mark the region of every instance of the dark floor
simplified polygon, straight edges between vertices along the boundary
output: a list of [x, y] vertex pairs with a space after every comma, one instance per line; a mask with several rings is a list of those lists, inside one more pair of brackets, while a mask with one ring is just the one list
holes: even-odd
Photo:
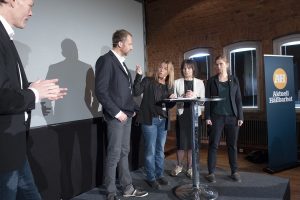
[[[242, 180], [242, 183], [233, 182], [229, 176], [229, 172], [222, 169], [217, 169], [216, 175], [217, 183], [208, 183], [204, 178], [208, 171], [201, 170], [200, 175], [200, 180], [201, 184], [205, 185], [217, 191], [219, 195], [218, 200], [275, 200], [290, 199], [289, 194], [290, 190], [289, 185], [289, 180], [284, 178], [258, 173], [240, 172]], [[193, 183], [192, 180], [187, 178], [185, 174], [181, 173], [178, 177], [172, 177], [168, 175], [175, 164], [174, 161], [167, 160], [165, 167], [166, 178], [169, 180], [169, 185], [164, 187], [159, 191], [152, 190], [144, 180], [146, 176], [142, 168], [133, 172], [132, 173], [133, 183], [138, 186], [148, 191], [149, 195], [141, 199], [145, 200], [174, 200], [179, 199], [174, 194], [174, 189], [179, 186]], [[104, 189], [102, 188], [94, 188], [94, 189], [78, 196], [71, 200], [105, 200]], [[125, 198], [120, 195], [120, 199], [132, 200], [137, 198]]]

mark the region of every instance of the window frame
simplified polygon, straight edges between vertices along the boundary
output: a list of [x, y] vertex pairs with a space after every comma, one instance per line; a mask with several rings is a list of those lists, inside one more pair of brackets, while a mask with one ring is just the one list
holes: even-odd
[[281, 48], [282, 45], [286, 43], [292, 42], [296, 41], [294, 40], [300, 41], [300, 34], [291, 34], [293, 35], [289, 35], [278, 38], [273, 40], [273, 54], [278, 55], [282, 55]]
[[[243, 42], [239, 42], [231, 44], [230, 44], [224, 47], [223, 50], [224, 55], [226, 55], [229, 60], [230, 67], [231, 65], [231, 58], [230, 53], [235, 50], [243, 48], [255, 48], [256, 50], [256, 69], [257, 89], [257, 104], [255, 107], [249, 106], [243, 106], [243, 110], [246, 111], [257, 111], [261, 110], [261, 103], [260, 101], [261, 95], [259, 91], [261, 91], [261, 85], [259, 79], [260, 76], [259, 75], [261, 59], [261, 51], [262, 53], [261, 46], [261, 42], [259, 41], [241, 41]], [[230, 74], [232, 74], [231, 67], [230, 68]]]
[[[212, 73], [213, 63], [212, 48], [208, 48], [203, 47], [199, 48], [196, 48], [185, 52], [184, 55], [184, 59], [188, 59], [192, 56], [196, 54], [209, 54], [209, 60], [210, 66], [207, 66], [207, 69], [206, 69], [208, 73], [207, 75], [207, 79], [211, 77]], [[201, 111], [202, 112], [204, 112], [204, 105], [200, 105]], [[206, 88], [206, 85], [205, 86]]]
[[[296, 34], [294, 34], [288, 35], [274, 39], [273, 42], [273, 54], [278, 55], [282, 55], [281, 46], [284, 44], [297, 41], [300, 41], [300, 33]], [[296, 106], [296, 103], [295, 105], [295, 109], [297, 113], [300, 113], [300, 106]]]
[[185, 52], [184, 55], [184, 59], [188, 59], [192, 56], [196, 54], [209, 54], [210, 56], [209, 60], [210, 66], [207, 66], [207, 69], [206, 69], [208, 73], [207, 75], [207, 79], [210, 78], [211, 74], [212, 74], [212, 70], [211, 70], [213, 65], [212, 61], [213, 61], [212, 57], [212, 53], [211, 48], [208, 48], [203, 47], [199, 48], [196, 48]]

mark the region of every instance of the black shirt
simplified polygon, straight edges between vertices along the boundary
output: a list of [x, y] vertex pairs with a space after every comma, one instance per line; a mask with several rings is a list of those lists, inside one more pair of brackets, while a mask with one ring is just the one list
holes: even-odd
[[222, 101], [217, 102], [217, 103], [213, 110], [213, 113], [220, 115], [225, 115], [227, 116], [234, 115], [231, 105], [230, 98], [230, 90], [229, 83], [228, 81], [224, 82], [220, 82], [219, 80], [218, 84], [219, 90], [219, 96], [220, 98], [224, 98], [224, 100]]

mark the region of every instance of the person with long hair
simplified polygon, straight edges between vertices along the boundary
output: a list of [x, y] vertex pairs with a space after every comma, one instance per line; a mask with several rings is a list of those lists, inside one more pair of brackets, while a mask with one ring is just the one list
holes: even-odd
[[[184, 103], [180, 102], [182, 103], [177, 103], [177, 112], [176, 129], [177, 163], [175, 167], [171, 172], [171, 176], [176, 176], [183, 171], [184, 165], [183, 161], [184, 157], [185, 151], [187, 151], [187, 155], [186, 174], [189, 178], [192, 178], [192, 141], [191, 137], [192, 129], [190, 122], [192, 121], [192, 116], [190, 108], [190, 103]], [[181, 73], [183, 77], [176, 80], [175, 81], [174, 91], [175, 97], [197, 98], [198, 97], [203, 98], [205, 95], [205, 89], [203, 81], [199, 79], [195, 78], [196, 70], [196, 62], [190, 59], [187, 59], [182, 62], [181, 67]], [[198, 131], [201, 130], [200, 115], [201, 117], [201, 109], [198, 105], [198, 116], [199, 126]]]
[[225, 56], [218, 56], [215, 60], [217, 74], [209, 79], [206, 86], [205, 95], [207, 98], [218, 97], [225, 100], [214, 102], [205, 102], [205, 114], [206, 124], [210, 126], [208, 155], [208, 174], [205, 178], [210, 182], [216, 182], [215, 176], [216, 162], [216, 156], [222, 132], [224, 131], [226, 137], [226, 141], [231, 172], [231, 177], [234, 181], [241, 182], [241, 178], [238, 172], [237, 155], [237, 144], [239, 128], [243, 123], [242, 100], [238, 78], [229, 74], [229, 64]]
[[144, 150], [145, 158], [144, 165], [146, 173], [146, 178], [149, 185], [154, 189], [160, 189], [162, 185], [168, 185], [168, 180], [164, 176], [164, 148], [166, 140], [168, 125], [168, 105], [161, 103], [161, 100], [168, 98], [173, 94], [174, 76], [174, 68], [172, 62], [166, 60], [162, 62], [155, 70], [152, 77], [146, 77], [142, 78], [142, 70], [140, 66], [137, 66], [136, 71], [136, 75], [133, 88], [134, 97], [143, 94], [140, 110], [138, 113], [136, 121], [141, 124], [144, 141]]

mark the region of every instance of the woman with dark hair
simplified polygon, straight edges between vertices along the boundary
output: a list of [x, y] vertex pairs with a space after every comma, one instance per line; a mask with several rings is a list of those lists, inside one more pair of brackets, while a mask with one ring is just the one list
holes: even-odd
[[225, 100], [214, 102], [205, 102], [205, 117], [207, 125], [212, 127], [209, 136], [208, 163], [208, 174], [205, 178], [210, 182], [216, 182], [215, 176], [216, 160], [216, 156], [222, 132], [224, 130], [228, 152], [229, 162], [231, 170], [231, 177], [234, 181], [241, 182], [241, 178], [238, 172], [237, 157], [237, 144], [239, 128], [243, 123], [242, 100], [238, 78], [228, 74], [229, 64], [225, 56], [219, 56], [215, 59], [217, 74], [209, 79], [207, 83], [205, 96], [208, 98], [215, 97], [223, 98]]
[[[187, 161], [186, 168], [187, 166], [186, 175], [190, 178], [192, 178], [192, 144], [191, 135], [192, 129], [190, 121], [192, 121], [191, 116], [190, 103], [177, 103], [177, 119], [176, 123], [177, 155], [177, 164], [171, 172], [171, 176], [176, 176], [183, 171], [184, 166], [183, 162], [185, 151], [187, 151]], [[188, 98], [199, 97], [203, 98], [205, 95], [205, 90], [204, 85], [202, 80], [195, 78], [196, 70], [196, 64], [194, 60], [187, 59], [182, 62], [181, 67], [181, 73], [183, 77], [179, 79], [175, 80], [174, 89], [175, 98], [178, 97], [186, 97]], [[201, 110], [199, 105], [198, 110], [198, 118], [200, 121]], [[199, 126], [202, 124], [198, 122]], [[198, 130], [202, 129], [200, 126]]]
[[137, 121], [141, 124], [144, 140], [144, 146], [145, 162], [144, 160], [147, 181], [150, 186], [155, 189], [160, 189], [161, 185], [167, 185], [168, 181], [164, 177], [164, 148], [166, 140], [168, 125], [168, 110], [167, 105], [161, 103], [161, 100], [168, 98], [173, 93], [174, 77], [174, 68], [172, 62], [168, 61], [163, 61], [155, 70], [152, 77], [144, 77], [142, 80], [142, 71], [140, 66], [137, 66], [135, 79], [133, 89], [134, 87], [134, 97], [143, 94], [140, 110], [137, 116]]

